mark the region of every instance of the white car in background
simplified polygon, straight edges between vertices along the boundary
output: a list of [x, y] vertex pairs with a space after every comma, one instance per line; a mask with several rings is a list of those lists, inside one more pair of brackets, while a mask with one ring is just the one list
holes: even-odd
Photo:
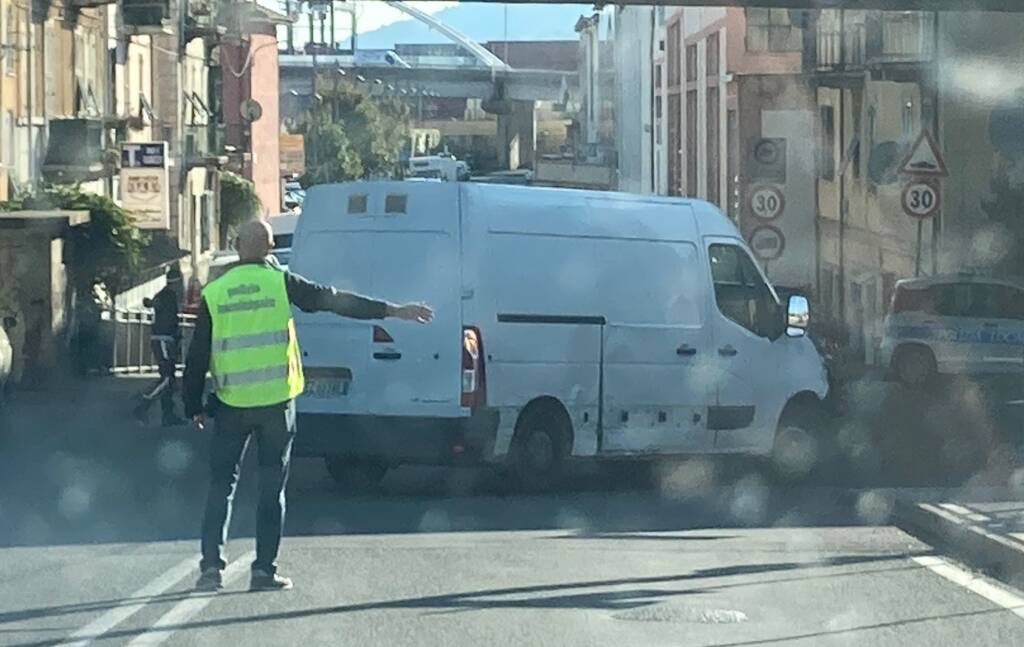
[[888, 366], [899, 380], [909, 386], [922, 386], [938, 375], [993, 375], [1024, 372], [1024, 280], [989, 277], [960, 273], [900, 281], [896, 285], [889, 313], [886, 318], [881, 352], [883, 365]]
[[287, 270], [291, 257], [292, 249], [292, 241], [294, 232], [298, 223], [299, 215], [295, 214], [284, 213], [274, 217], [269, 218], [268, 222], [273, 230], [274, 246], [272, 253], [282, 267]]

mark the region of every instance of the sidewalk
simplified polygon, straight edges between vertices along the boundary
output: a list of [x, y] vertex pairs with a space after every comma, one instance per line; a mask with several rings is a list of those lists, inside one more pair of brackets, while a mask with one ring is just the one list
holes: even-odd
[[896, 496], [895, 519], [897, 525], [968, 564], [1016, 586], [1024, 585], [1024, 487], [1003, 487], [999, 488], [984, 488], [943, 490], [903, 490]]

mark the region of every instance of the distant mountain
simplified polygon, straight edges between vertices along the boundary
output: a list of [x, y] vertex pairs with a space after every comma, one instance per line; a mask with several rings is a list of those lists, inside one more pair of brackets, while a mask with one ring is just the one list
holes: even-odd
[[[571, 5], [549, 4], [508, 4], [507, 39], [512, 40], [576, 40], [575, 25], [580, 15], [590, 15], [593, 11], [593, 5], [583, 4]], [[437, 12], [434, 17], [479, 42], [506, 39], [505, 5], [489, 3], [466, 3]], [[373, 31], [359, 34], [359, 48], [384, 49], [393, 47], [396, 43], [447, 43], [452, 41], [417, 20], [413, 19], [394, 23]]]

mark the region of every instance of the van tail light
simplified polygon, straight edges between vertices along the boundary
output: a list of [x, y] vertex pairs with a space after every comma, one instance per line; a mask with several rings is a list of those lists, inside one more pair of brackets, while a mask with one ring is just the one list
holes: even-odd
[[374, 325], [372, 328], [373, 332], [373, 343], [393, 343], [394, 341], [393, 337], [382, 327], [378, 325]]
[[462, 385], [461, 404], [465, 407], [484, 406], [486, 399], [484, 355], [482, 345], [482, 335], [477, 327], [468, 326], [463, 328], [462, 373]]

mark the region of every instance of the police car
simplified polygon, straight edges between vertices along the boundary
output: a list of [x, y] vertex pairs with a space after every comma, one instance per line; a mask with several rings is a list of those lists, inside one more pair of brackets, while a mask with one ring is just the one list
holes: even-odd
[[965, 273], [904, 280], [897, 283], [885, 325], [881, 353], [883, 365], [890, 367], [895, 377], [909, 386], [921, 386], [939, 374], [984, 375], [1024, 372], [1024, 279], [986, 277]]

